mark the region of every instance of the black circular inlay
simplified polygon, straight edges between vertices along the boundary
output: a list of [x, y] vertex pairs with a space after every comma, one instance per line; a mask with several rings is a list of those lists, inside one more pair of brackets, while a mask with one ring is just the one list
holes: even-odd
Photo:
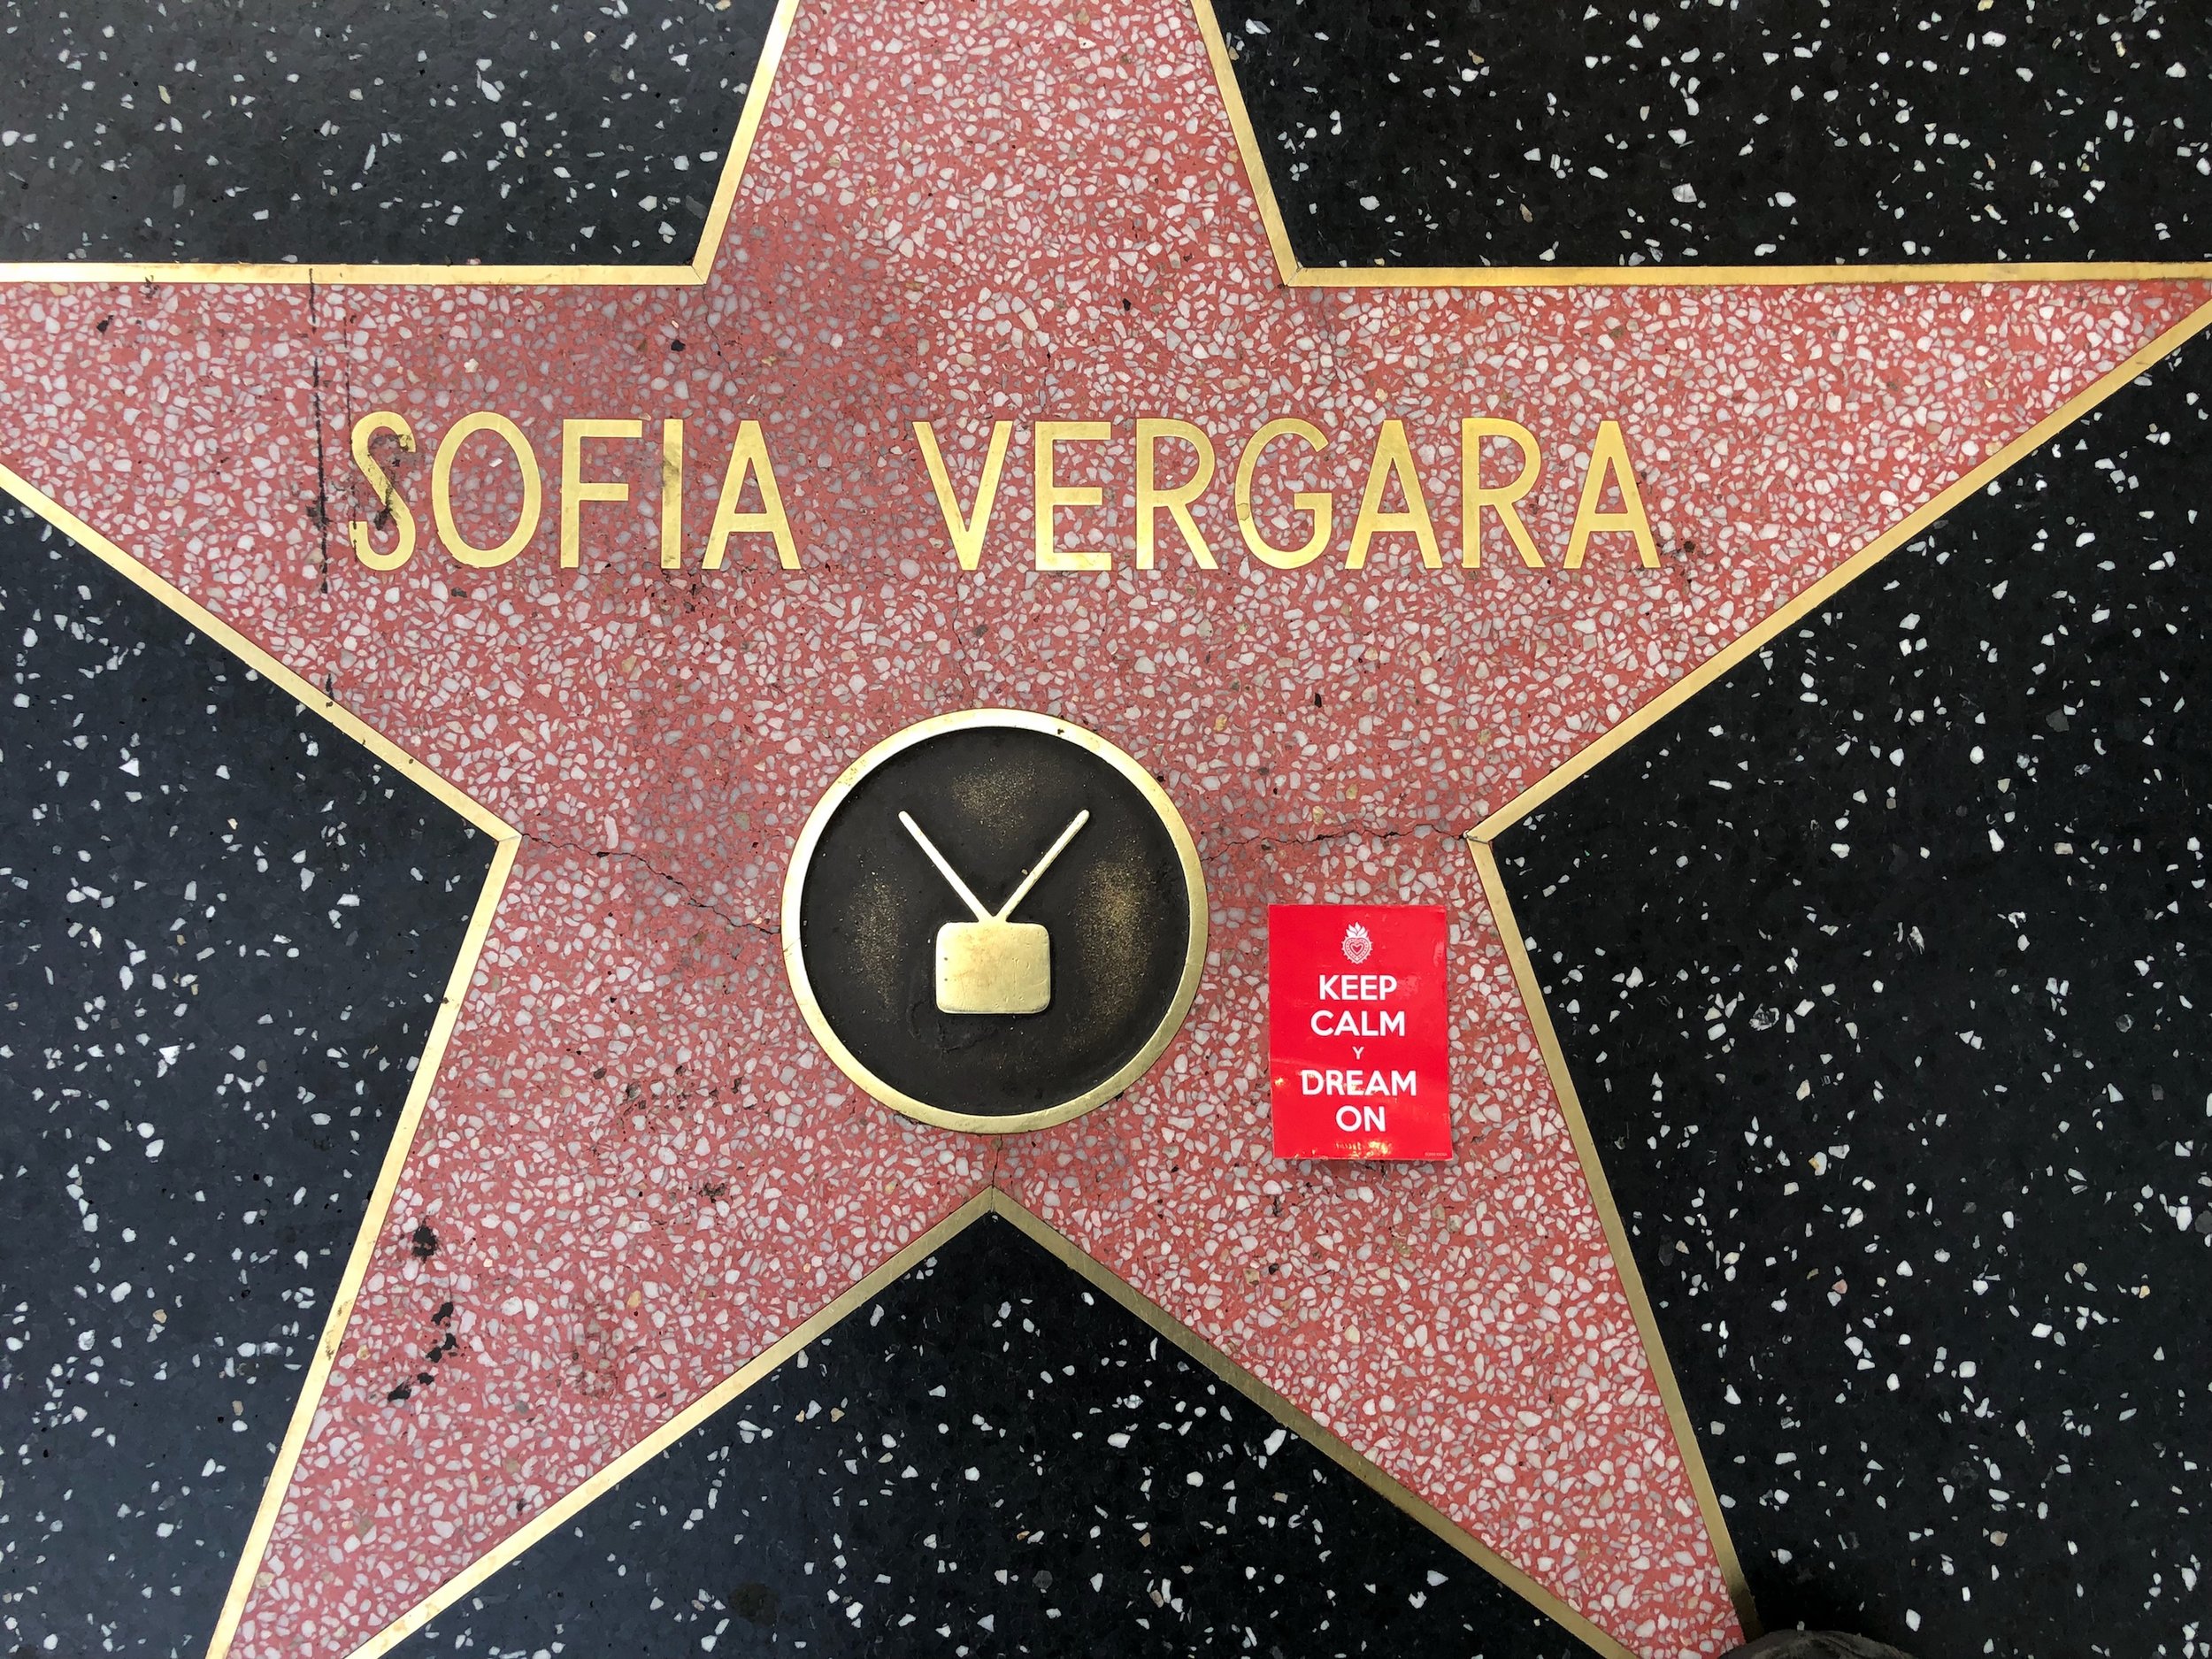
[[[832, 810], [803, 870], [797, 922], [807, 985], [827, 1026], [873, 1078], [939, 1113], [1004, 1119], [1062, 1109], [1102, 1086], [1142, 1053], [1179, 1008], [1191, 938], [1191, 902], [1176, 821], [1083, 735], [980, 723], [939, 732], [891, 755], [858, 780]], [[1049, 1002], [1038, 1012], [946, 1012], [940, 929], [956, 925], [949, 948], [956, 969], [990, 958], [1010, 936], [975, 926], [979, 919], [902, 820], [904, 812], [994, 918], [1080, 814], [1089, 815], [1006, 921], [1043, 929], [1014, 942], [1013, 1001], [1041, 945], [1048, 962]]]

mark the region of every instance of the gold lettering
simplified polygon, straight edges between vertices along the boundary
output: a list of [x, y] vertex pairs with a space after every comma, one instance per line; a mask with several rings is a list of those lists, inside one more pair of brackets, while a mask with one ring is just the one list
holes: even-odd
[[559, 526], [559, 564], [562, 568], [577, 568], [580, 562], [580, 509], [586, 502], [626, 502], [630, 496], [629, 484], [584, 479], [581, 475], [581, 445], [591, 439], [635, 439], [642, 435], [642, 422], [635, 419], [567, 419], [563, 421], [561, 457], [561, 499]]
[[[1541, 457], [1537, 440], [1528, 428], [1512, 420], [1496, 418], [1466, 418], [1461, 423], [1463, 505], [1462, 547], [1463, 567], [1475, 568], [1480, 564], [1481, 513], [1485, 508], [1494, 509], [1525, 567], [1546, 568], [1517, 503], [1533, 488], [1541, 474]], [[1502, 486], [1486, 487], [1481, 483], [1481, 448], [1485, 440], [1494, 437], [1510, 440], [1520, 450], [1521, 465], [1516, 478]]]
[[[1440, 553], [1431, 517], [1421, 490], [1403, 421], [1388, 418], [1379, 429], [1346, 562], [1346, 569], [1363, 569], [1372, 538], [1380, 534], [1411, 534], [1416, 537], [1424, 566], [1432, 569], [1441, 568]], [[1407, 505], [1402, 511], [1385, 511], [1381, 504], [1392, 477], [1396, 478]]]
[[[378, 509], [375, 521], [350, 520], [348, 526], [349, 542], [360, 563], [372, 570], [388, 572], [407, 564], [417, 546], [417, 525], [411, 510], [397, 493], [396, 465], [388, 472], [374, 459], [369, 445], [379, 434], [393, 433], [397, 450], [411, 454], [418, 449], [411, 426], [403, 417], [393, 411], [375, 411], [361, 417], [353, 426], [350, 439], [351, 454], [357, 467], [376, 492]], [[392, 552], [378, 552], [372, 544], [373, 523], [389, 518], [397, 527], [397, 542]]]
[[[782, 568], [799, 569], [800, 563], [758, 420], [742, 420], [733, 444], [705, 548], [702, 568], [710, 572], [721, 568], [730, 539], [737, 534], [767, 534], [772, 538]], [[740, 505], [748, 477], [757, 480], [762, 504], [758, 511], [743, 511]]]
[[[1156, 514], [1163, 508], [1170, 514], [1199, 569], [1212, 570], [1219, 568], [1188, 507], [1210, 486], [1217, 467], [1215, 450], [1207, 434], [1196, 426], [1179, 419], [1141, 418], [1136, 422], [1135, 534], [1137, 570], [1155, 568]], [[1163, 439], [1179, 440], [1193, 446], [1197, 458], [1192, 475], [1183, 484], [1163, 490], [1156, 484], [1156, 443]]]
[[952, 541], [961, 571], [977, 570], [1012, 431], [1012, 421], [995, 421], [976, 494], [972, 513], [964, 517], [931, 422], [919, 420], [912, 423], [932, 486]]
[[1315, 425], [1294, 417], [1268, 420], [1252, 435], [1240, 456], [1234, 480], [1234, 511], [1243, 539], [1253, 556], [1271, 567], [1286, 570], [1299, 568], [1318, 557], [1328, 542], [1332, 525], [1333, 498], [1329, 491], [1301, 491], [1293, 495], [1294, 507], [1310, 514], [1313, 530], [1306, 541], [1293, 549], [1278, 548], [1266, 541], [1255, 522], [1251, 492], [1254, 473], [1263, 449], [1278, 436], [1297, 437], [1317, 454], [1327, 448], [1328, 439]]
[[[485, 410], [457, 418], [437, 443], [429, 482], [434, 535], [457, 563], [480, 570], [501, 567], [526, 549], [543, 524], [545, 478], [531, 442], [512, 419]], [[1335, 526], [1333, 487], [1294, 488], [1301, 472], [1328, 480], [1331, 436], [1304, 418], [1267, 419], [1242, 445], [1233, 472], [1233, 505], [1239, 532], [1252, 558], [1276, 570], [1300, 570], [1328, 551]], [[1174, 557], [1162, 550], [1179, 538], [1193, 568], [1215, 572], [1221, 565], [1194, 511], [1220, 475], [1222, 454], [1204, 426], [1178, 418], [1136, 418], [1134, 568], [1150, 572]], [[1491, 511], [1525, 567], [1547, 569], [1526, 510], [1546, 471], [1539, 438], [1521, 422], [1496, 415], [1460, 419], [1460, 551], [1463, 568], [1480, 568]], [[419, 445], [407, 417], [378, 410], [356, 419], [349, 434], [350, 457], [375, 506], [347, 525], [347, 541], [364, 568], [389, 572], [406, 565], [429, 533], [401, 492], [401, 473]], [[1411, 536], [1424, 568], [1443, 567], [1440, 534], [1405, 419], [1384, 419], [1379, 424], [1343, 561], [1348, 570], [1364, 570], [1379, 538]], [[1110, 536], [1107, 548], [1062, 546], [1057, 512], [1104, 507], [1106, 483], [1062, 481], [1060, 446], [1111, 443], [1116, 431], [1110, 420], [1037, 420], [1033, 427], [1033, 559], [1038, 571], [1105, 572], [1115, 567]], [[803, 568], [761, 421], [738, 422], [699, 563], [706, 572], [722, 569], [735, 535], [769, 535], [782, 569]], [[1655, 535], [1620, 421], [1601, 419], [1594, 434], [1568, 541], [1556, 568], [1580, 570], [1597, 535], [1629, 535], [1643, 569], [1661, 568]], [[933, 422], [914, 420], [914, 437], [961, 571], [979, 570], [1014, 435], [1014, 420], [993, 420], [965, 507]], [[592, 475], [586, 447], [595, 440], [643, 440], [649, 422], [641, 418], [573, 419], [561, 421], [557, 552], [561, 569], [580, 568], [585, 505], [634, 502], [639, 484]], [[460, 531], [453, 476], [468, 440], [488, 432], [504, 443], [518, 471], [519, 511], [508, 536], [495, 546], [475, 546]], [[661, 419], [658, 565], [666, 571], [684, 568], [687, 420]], [[1289, 491], [1259, 511], [1254, 499], [1259, 471], [1279, 439], [1303, 445], [1308, 459], [1269, 473]], [[1484, 477], [1499, 442], [1518, 453], [1502, 481]], [[1294, 534], [1303, 515], [1305, 539], [1286, 546], [1271, 541], [1277, 514]], [[1181, 479], [1162, 454], [1172, 443], [1191, 452]], [[480, 457], [470, 476], [499, 470]]]
[[[434, 517], [442, 545], [457, 562], [475, 569], [496, 568], [515, 557], [534, 535], [541, 513], [542, 480], [534, 453], [514, 421], [491, 411], [475, 411], [455, 422], [442, 440], [433, 463], [432, 499]], [[452, 509], [450, 481], [453, 465], [463, 442], [479, 432], [492, 432], [506, 443], [522, 475], [522, 509], [513, 532], [496, 547], [483, 549], [468, 542], [457, 526]]]
[[[1563, 566], [1568, 570], [1581, 568], [1589, 539], [1594, 534], [1626, 532], [1633, 536], [1642, 566], [1656, 570], [1661, 563], [1621, 429], [1616, 420], [1601, 421], [1592, 453]], [[1617, 483], [1622, 504], [1617, 511], [1600, 511], [1608, 480]]]
[[1111, 569], [1111, 553], [1100, 549], [1057, 549], [1053, 514], [1060, 507], [1096, 507], [1102, 502], [1102, 488], [1097, 485], [1060, 486], [1055, 480], [1055, 447], [1061, 442], [1102, 442], [1110, 436], [1110, 426], [1104, 421], [1040, 420], [1033, 425], [1034, 563], [1038, 570], [1062, 572], [1102, 572]]
[[662, 568], [672, 570], [681, 568], [685, 426], [682, 419], [664, 419], [663, 425], [662, 445], [659, 563]]

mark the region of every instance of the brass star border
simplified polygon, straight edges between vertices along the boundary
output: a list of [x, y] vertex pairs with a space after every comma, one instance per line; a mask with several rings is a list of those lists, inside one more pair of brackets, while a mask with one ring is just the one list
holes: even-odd
[[[1815, 611], [1898, 549], [2212, 325], [2212, 304], [2199, 308], [1986, 459], [1773, 614], [1464, 833], [1727, 1586], [1747, 1640], [1761, 1625], [1513, 908], [1493, 844], [1503, 833]], [[349, 1659], [377, 1659], [772, 1372], [983, 1216], [997, 1215], [1394, 1505], [1607, 1659], [1638, 1659], [1635, 1654], [998, 1188], [987, 1188], [950, 1213], [351, 1652]], [[521, 842], [521, 833], [3, 465], [0, 488], [346, 736], [494, 839], [494, 853], [211, 1637], [206, 1659], [227, 1659]], [[1210, 0], [1190, 1], [1280, 279], [1290, 288], [1832, 287], [1885, 283], [2150, 280], [2203, 276], [2206, 264], [2154, 262], [2006, 262], [1956, 265], [1316, 267], [1300, 264], [1290, 242]], [[0, 262], [0, 283], [695, 288], [707, 282], [801, 0], [779, 0], [694, 257], [683, 265], [380, 265], [298, 262]]]
[[[1494, 851], [1496, 838], [1838, 595], [1889, 556], [2212, 325], [2210, 304], [2167, 330], [1799, 595], [1464, 834], [1563, 1111], [1726, 1584], [1748, 1637], [1761, 1628], [1710, 1478]], [[687, 1433], [733, 1401], [984, 1215], [1004, 1217], [1060, 1261], [1338, 1464], [1608, 1659], [1638, 1659], [1632, 1652], [995, 1187], [974, 1196], [626, 1452], [561, 1497], [352, 1653], [349, 1659], [378, 1659]], [[1, 465], [0, 488], [299, 703], [495, 840], [492, 859], [207, 1649], [208, 1659], [225, 1659], [317, 1409], [520, 842], [519, 832], [172, 585], [97, 530]]]

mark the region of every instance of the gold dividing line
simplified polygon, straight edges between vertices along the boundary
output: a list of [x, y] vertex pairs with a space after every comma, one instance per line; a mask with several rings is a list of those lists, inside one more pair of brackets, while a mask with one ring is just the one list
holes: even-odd
[[418, 1063], [416, 1070], [232, 1578], [207, 1651], [210, 1659], [223, 1659], [228, 1652], [391, 1205], [402, 1173], [519, 847], [518, 832], [167, 581], [12, 470], [0, 465], [0, 488], [229, 653], [495, 841], [493, 856]]
[[1468, 843], [1516, 982], [1526, 1007], [1540, 1053], [1587, 1181], [1612, 1259], [1633, 1316], [1681, 1457], [1713, 1546], [1724, 1583], [1748, 1640], [1761, 1633], [1755, 1608], [1719, 1502], [1663, 1341], [1651, 1304], [1631, 1252], [1626, 1229], [1613, 1198], [1492, 849], [1470, 836]]
[[1606, 1659], [1638, 1659], [1634, 1652], [1384, 1471], [1188, 1326], [1173, 1317], [1003, 1192], [995, 1189], [988, 1194], [990, 1208], [1062, 1262], [1397, 1509], [1402, 1510]]
[[693, 265], [389, 264], [357, 263], [52, 261], [45, 262], [0, 262], [0, 283], [74, 286], [123, 284], [261, 286], [641, 287], [686, 288], [699, 285]]
[[755, 1386], [799, 1350], [810, 1344], [993, 1208], [988, 1190], [972, 1196], [806, 1320], [605, 1466], [595, 1471], [350, 1654], [348, 1659], [378, 1659], [668, 1448]]
[[1640, 707], [1621, 722], [1484, 819], [1469, 833], [1476, 842], [1487, 843], [1826, 603], [1897, 549], [1916, 539], [1943, 516], [2212, 324], [2212, 304], [2206, 304], [2170, 327], [1833, 570], [1810, 585], [1772, 615]]
[[1233, 61], [1210, 0], [1192, 0], [1195, 18], [1247, 176], [1248, 183], [1254, 195], [1280, 279], [1286, 286], [1298, 286], [1300, 268], [1233, 68]]
[[1591, 266], [1307, 266], [1298, 261], [1234, 70], [1234, 61], [1211, 0], [1192, 0], [1194, 15], [1282, 282], [1297, 288], [1607, 288], [1781, 287], [1915, 283], [2105, 281], [2201, 277], [2212, 271], [2212, 262], [2051, 261], [1805, 265]]
[[499, 840], [357, 1237], [208, 1647], [208, 1659], [226, 1659], [316, 1415], [356, 1300], [380, 1240], [414, 1139], [518, 848], [518, 838]]
[[1300, 288], [1570, 288], [1837, 287], [1867, 285], [1990, 283], [2121, 282], [2207, 277], [2212, 273], [2212, 262], [2189, 263], [2130, 261], [2008, 261], [1975, 263], [1594, 266], [1300, 266], [1285, 280]]
[[760, 127], [772, 81], [788, 37], [799, 0], [778, 0], [730, 148], [726, 153], [716, 192], [691, 259], [681, 265], [628, 265], [542, 262], [491, 265], [423, 263], [226, 261], [64, 261], [0, 262], [0, 283], [73, 285], [134, 283], [253, 286], [373, 286], [692, 288], [704, 284], [726, 230], [744, 165]]
[[688, 268], [693, 284], [705, 283], [725, 237], [737, 196], [741, 176], [764, 119], [772, 82], [780, 65], [794, 24], [800, 0], [780, 0], [763, 42], [762, 52], [724, 165], [698, 246]]

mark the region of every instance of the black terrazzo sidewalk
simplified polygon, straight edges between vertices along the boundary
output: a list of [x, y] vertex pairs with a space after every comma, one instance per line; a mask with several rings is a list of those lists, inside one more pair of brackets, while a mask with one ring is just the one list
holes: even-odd
[[454, 6], [419, 0], [180, 0], [111, 9], [0, 0], [0, 259], [685, 265], [695, 252], [774, 9], [773, 0], [561, 0]]
[[2180, 0], [1638, 0], [1576, 6], [1548, 0], [1465, 0], [1450, 5], [1379, 0], [1218, 0], [1242, 92], [1295, 249], [1307, 264], [1537, 266], [2207, 259], [2212, 251], [2212, 10]]

